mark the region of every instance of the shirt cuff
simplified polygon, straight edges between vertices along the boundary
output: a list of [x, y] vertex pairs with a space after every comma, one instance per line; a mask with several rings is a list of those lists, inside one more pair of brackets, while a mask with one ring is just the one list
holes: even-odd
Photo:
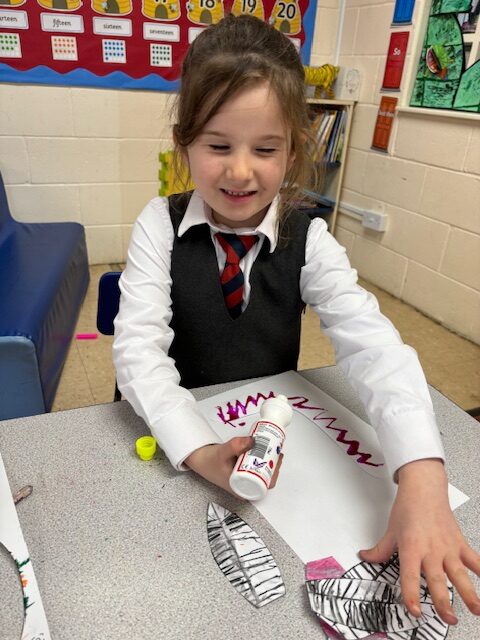
[[151, 429], [153, 435], [175, 469], [182, 471], [188, 470], [188, 468], [183, 461], [195, 450], [206, 445], [222, 443], [221, 440], [208, 424], [205, 419], [193, 405], [185, 405], [168, 413], [168, 415], [152, 424]]
[[389, 417], [388, 421], [378, 427], [377, 433], [387, 466], [395, 481], [398, 469], [407, 463], [426, 458], [436, 458], [445, 461], [445, 455], [434, 414], [420, 410]]

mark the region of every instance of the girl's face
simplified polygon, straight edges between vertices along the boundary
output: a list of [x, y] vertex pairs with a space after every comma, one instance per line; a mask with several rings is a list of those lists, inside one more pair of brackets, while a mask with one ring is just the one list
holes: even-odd
[[284, 123], [278, 99], [267, 83], [265, 82], [240, 92], [228, 100], [207, 123], [201, 133], [187, 149], [186, 155], [195, 187], [207, 204], [211, 207], [214, 220], [231, 228], [256, 227], [263, 219], [272, 201], [279, 191], [287, 171], [294, 160], [294, 155], [291, 151], [291, 139], [290, 132]]

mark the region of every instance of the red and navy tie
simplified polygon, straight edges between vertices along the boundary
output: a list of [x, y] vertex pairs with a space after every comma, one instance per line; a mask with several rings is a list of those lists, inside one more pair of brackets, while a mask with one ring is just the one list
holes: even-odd
[[221, 278], [221, 283], [226, 305], [232, 318], [237, 318], [242, 312], [242, 306], [244, 287], [244, 275], [240, 268], [240, 261], [253, 246], [257, 242], [258, 237], [254, 235], [244, 236], [238, 236], [234, 234], [219, 233], [215, 236], [226, 254], [226, 260], [224, 269]]

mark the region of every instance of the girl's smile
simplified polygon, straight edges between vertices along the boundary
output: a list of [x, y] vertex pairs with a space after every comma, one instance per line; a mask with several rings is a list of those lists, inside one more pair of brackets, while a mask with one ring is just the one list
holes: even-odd
[[251, 226], [258, 226], [281, 187], [286, 173], [295, 157], [291, 151], [290, 132], [284, 123], [278, 99], [265, 81], [243, 90], [228, 100], [208, 122], [202, 132], [187, 149], [187, 157], [192, 178], [197, 190], [211, 208], [214, 220], [232, 228]]
[[226, 199], [233, 203], [240, 204], [238, 203], [245, 204], [248, 199], [253, 199], [253, 197], [256, 193], [256, 191], [234, 191], [225, 189], [221, 189], [222, 193], [225, 195]]

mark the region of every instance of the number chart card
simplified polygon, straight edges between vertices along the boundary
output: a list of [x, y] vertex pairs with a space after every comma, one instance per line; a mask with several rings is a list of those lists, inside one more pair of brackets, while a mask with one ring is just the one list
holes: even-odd
[[313, 0], [10, 0], [7, 4], [0, 2], [0, 82], [9, 82], [158, 90], [176, 90], [182, 61], [189, 45], [204, 28], [218, 22], [228, 13], [253, 15], [272, 24], [290, 38], [300, 52], [304, 65], [309, 63], [317, 3]]

